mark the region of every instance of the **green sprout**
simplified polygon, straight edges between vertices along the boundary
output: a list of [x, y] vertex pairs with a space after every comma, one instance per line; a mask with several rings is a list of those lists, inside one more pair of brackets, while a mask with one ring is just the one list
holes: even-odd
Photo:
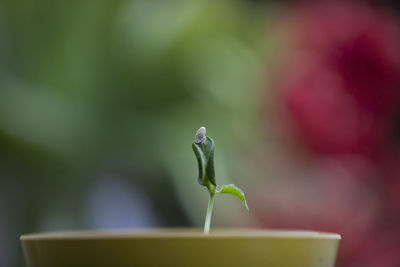
[[206, 135], [206, 127], [202, 127], [197, 130], [192, 147], [198, 162], [199, 175], [198, 180], [199, 184], [205, 186], [208, 190], [209, 195], [209, 199], [205, 222], [204, 229], [204, 233], [207, 234], [209, 233], [214, 202], [214, 198], [216, 194], [231, 194], [239, 198], [243, 203], [247, 210], [249, 210], [244, 194], [244, 193], [240, 188], [233, 184], [221, 185], [216, 185], [214, 162], [214, 152], [215, 144], [213, 139]]

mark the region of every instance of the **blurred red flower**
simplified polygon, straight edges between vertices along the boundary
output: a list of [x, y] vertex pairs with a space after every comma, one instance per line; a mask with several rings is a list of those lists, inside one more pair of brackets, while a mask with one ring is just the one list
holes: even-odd
[[[311, 187], [321, 193], [313, 197], [320, 203], [309, 204], [310, 194], [299, 193], [301, 186], [297, 186], [293, 192], [282, 187], [281, 195], [291, 194], [291, 198], [282, 200], [276, 205], [271, 205], [261, 217], [267, 226], [304, 228], [338, 232], [344, 234], [338, 265], [355, 267], [399, 266], [400, 260], [399, 247], [400, 232], [397, 228], [400, 221], [400, 148], [393, 138], [400, 109], [400, 24], [395, 15], [388, 11], [369, 7], [363, 3], [333, 2], [321, 2], [294, 8], [288, 15], [289, 50], [277, 80], [280, 99], [285, 111], [288, 134], [299, 144], [311, 151], [316, 156], [311, 162], [311, 169], [319, 169], [318, 173], [309, 175], [305, 188]], [[334, 162], [334, 165], [325, 166], [320, 162]]]
[[360, 154], [376, 159], [382, 151], [390, 133], [395, 109], [399, 102], [400, 74], [400, 34], [398, 21], [389, 13], [374, 10], [358, 4], [326, 3], [297, 9], [292, 16], [292, 29], [296, 36], [295, 45], [286, 64], [281, 86], [285, 103], [296, 133], [308, 146], [314, 152], [325, 154]]

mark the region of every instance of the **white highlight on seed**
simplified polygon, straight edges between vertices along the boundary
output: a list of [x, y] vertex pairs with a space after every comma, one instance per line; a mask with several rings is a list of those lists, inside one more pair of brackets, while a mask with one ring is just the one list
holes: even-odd
[[200, 127], [196, 133], [195, 137], [194, 142], [198, 144], [198, 143], [202, 143], [205, 140], [206, 136], [206, 128], [204, 127]]

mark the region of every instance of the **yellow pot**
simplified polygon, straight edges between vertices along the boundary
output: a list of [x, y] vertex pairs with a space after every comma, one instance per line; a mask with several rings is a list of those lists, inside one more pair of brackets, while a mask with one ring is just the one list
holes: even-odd
[[24, 256], [28, 267], [99, 267], [103, 266], [116, 267], [150, 266], [193, 267], [229, 267], [236, 266], [247, 267], [334, 267], [341, 236], [337, 234], [305, 231], [259, 230], [233, 230], [213, 229], [209, 235], [205, 235], [198, 229], [153, 229], [151, 230], [118, 231], [79, 231], [44, 233], [22, 235], [21, 239]]

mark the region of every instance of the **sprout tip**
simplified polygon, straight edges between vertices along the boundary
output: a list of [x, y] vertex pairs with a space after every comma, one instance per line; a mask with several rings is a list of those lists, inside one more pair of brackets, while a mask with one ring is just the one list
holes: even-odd
[[205, 140], [206, 136], [206, 128], [204, 127], [200, 127], [196, 133], [195, 137], [194, 142], [198, 144], [198, 143], [202, 143]]

